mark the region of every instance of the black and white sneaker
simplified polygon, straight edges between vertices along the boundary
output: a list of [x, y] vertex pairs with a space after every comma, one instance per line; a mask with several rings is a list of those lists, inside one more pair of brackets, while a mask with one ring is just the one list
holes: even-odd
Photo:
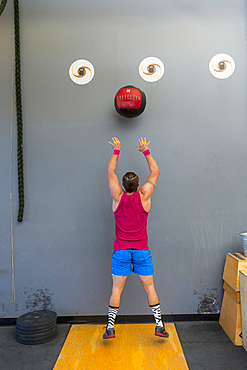
[[165, 326], [161, 327], [160, 326], [156, 326], [155, 331], [155, 335], [161, 337], [167, 338], [169, 337], [169, 333], [165, 330]]
[[115, 329], [113, 328], [109, 328], [107, 329], [106, 327], [106, 331], [103, 335], [103, 339], [108, 339], [115, 338]]

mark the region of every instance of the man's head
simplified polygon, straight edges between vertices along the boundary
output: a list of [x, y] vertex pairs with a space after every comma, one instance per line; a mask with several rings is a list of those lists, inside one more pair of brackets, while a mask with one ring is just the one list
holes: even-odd
[[123, 176], [122, 181], [123, 185], [126, 191], [126, 192], [131, 193], [136, 192], [139, 185], [139, 176], [132, 172], [128, 172]]

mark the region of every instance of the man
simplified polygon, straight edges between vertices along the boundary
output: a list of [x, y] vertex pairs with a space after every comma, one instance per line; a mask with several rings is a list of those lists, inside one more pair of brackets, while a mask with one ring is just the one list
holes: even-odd
[[113, 283], [108, 310], [108, 324], [102, 339], [115, 338], [115, 333], [114, 324], [120, 304], [121, 295], [128, 275], [133, 272], [137, 274], [147, 294], [147, 298], [156, 322], [155, 335], [162, 337], [168, 338], [170, 334], [166, 331], [162, 320], [159, 299], [155, 289], [153, 279], [154, 271], [152, 261], [152, 257], [148, 247], [147, 224], [147, 220], [151, 205], [151, 197], [156, 187], [159, 174], [159, 168], [149, 151], [150, 140], [147, 144], [145, 137], [140, 139], [137, 148], [139, 152], [143, 153], [147, 161], [150, 173], [145, 184], [138, 191], [139, 183], [139, 178], [134, 172], [127, 172], [123, 177], [122, 182], [125, 192], [121, 186], [115, 173], [118, 159], [121, 148], [121, 143], [115, 136], [110, 143], [114, 150], [108, 165], [107, 172], [109, 187], [113, 199], [112, 208], [115, 219], [115, 238], [113, 250], [111, 271]]

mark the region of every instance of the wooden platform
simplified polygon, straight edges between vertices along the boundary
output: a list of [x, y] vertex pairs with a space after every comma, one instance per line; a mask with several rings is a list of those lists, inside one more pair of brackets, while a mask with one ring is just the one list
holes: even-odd
[[170, 335], [169, 339], [159, 338], [154, 335], [155, 324], [115, 324], [116, 335], [116, 339], [103, 340], [102, 336], [105, 330], [102, 325], [74, 325], [72, 326], [53, 370], [66, 370], [70, 369], [77, 370], [101, 370], [105, 369], [110, 370], [148, 370], [152, 369], [173, 370], [188, 370], [188, 368], [176, 330], [174, 323], [167, 323], [166, 328]]

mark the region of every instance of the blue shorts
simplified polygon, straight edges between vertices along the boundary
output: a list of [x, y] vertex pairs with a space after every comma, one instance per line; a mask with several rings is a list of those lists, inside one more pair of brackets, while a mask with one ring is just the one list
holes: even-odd
[[149, 250], [125, 249], [127, 250], [113, 251], [112, 257], [111, 274], [118, 276], [125, 276], [129, 275], [133, 272], [138, 275], [146, 276], [153, 275], [154, 271], [151, 254]]

